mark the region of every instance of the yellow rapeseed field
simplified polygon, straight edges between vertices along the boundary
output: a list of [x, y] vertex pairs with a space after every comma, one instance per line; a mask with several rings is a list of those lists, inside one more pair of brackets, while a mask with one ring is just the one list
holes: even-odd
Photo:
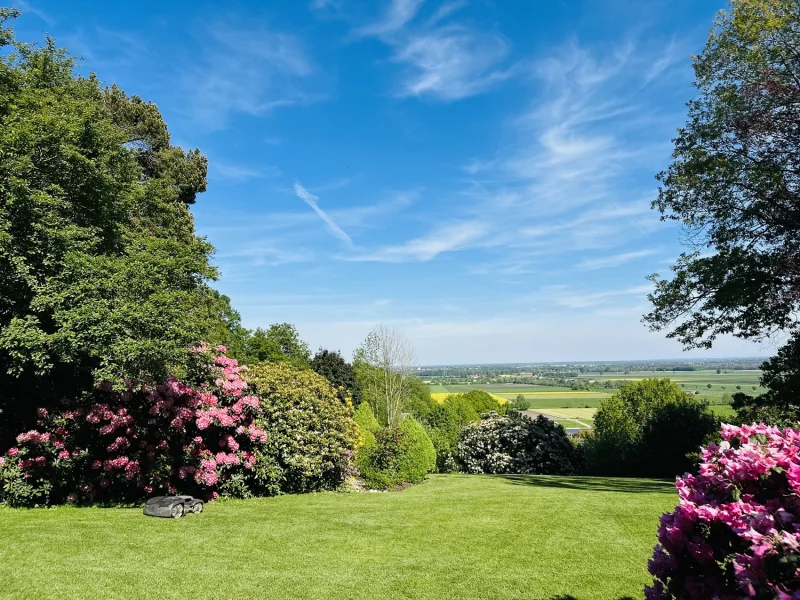
[[[438, 392], [436, 393], [432, 393], [431, 396], [434, 401], [441, 403], [449, 396], [455, 394], [449, 393], [442, 393]], [[509, 402], [509, 400], [498, 395], [489, 393], [490, 395], [500, 403], [505, 403]]]

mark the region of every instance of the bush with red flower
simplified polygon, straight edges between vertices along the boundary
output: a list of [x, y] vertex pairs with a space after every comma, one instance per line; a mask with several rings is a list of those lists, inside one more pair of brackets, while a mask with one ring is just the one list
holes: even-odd
[[248, 385], [238, 361], [226, 356], [224, 346], [213, 352], [203, 346], [197, 348], [196, 358], [185, 383], [173, 378], [159, 385], [130, 386], [121, 391], [102, 384], [84, 398], [64, 401], [63, 410], [49, 412], [40, 408], [37, 429], [22, 433], [0, 462], [0, 499], [14, 506], [39, 506], [64, 502], [130, 502], [158, 493], [185, 493], [211, 498], [221, 493], [236, 495], [253, 469], [258, 448], [267, 442], [267, 433], [255, 423], [262, 412], [258, 397], [247, 394]]
[[738, 427], [723, 424], [721, 444], [710, 444], [702, 453], [702, 463], [697, 476], [686, 475], [676, 481], [680, 502], [674, 511], [663, 516], [658, 535], [659, 542], [648, 567], [655, 580], [644, 592], [649, 600], [673, 599], [688, 600], [737, 600], [746, 598], [788, 600], [800, 600], [800, 430], [771, 428], [763, 424]]

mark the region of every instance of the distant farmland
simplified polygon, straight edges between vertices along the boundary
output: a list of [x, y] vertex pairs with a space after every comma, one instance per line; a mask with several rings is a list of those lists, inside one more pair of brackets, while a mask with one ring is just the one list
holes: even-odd
[[[495, 384], [430, 385], [430, 389], [435, 399], [442, 401], [449, 393], [461, 393], [476, 389], [485, 391], [496, 397], [513, 400], [521, 394], [531, 403], [529, 408], [569, 427], [578, 426], [574, 419], [590, 425], [594, 413], [601, 401], [615, 393], [613, 389], [579, 391], [566, 387], [540, 386], [533, 384]], [[727, 402], [727, 397], [739, 392], [755, 395], [766, 391], [758, 385], [761, 371], [753, 370], [732, 371], [718, 374], [714, 370], [665, 372], [641, 371], [626, 373], [584, 373], [578, 379], [585, 383], [594, 382], [601, 384], [606, 381], [636, 381], [648, 378], [669, 378], [688, 392], [695, 393], [701, 398], [708, 401], [713, 411], [722, 417], [733, 415], [734, 411]]]

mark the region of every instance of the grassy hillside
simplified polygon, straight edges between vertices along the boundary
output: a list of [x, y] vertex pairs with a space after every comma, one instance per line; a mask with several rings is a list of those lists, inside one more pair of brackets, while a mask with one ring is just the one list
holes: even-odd
[[653, 480], [558, 477], [440, 475], [417, 487], [394, 493], [335, 494], [329, 493], [209, 504], [205, 513], [176, 520], [145, 518], [140, 509], [60, 508], [45, 510], [0, 509], [0, 572], [3, 598], [223, 599], [228, 598], [488, 598], [547, 599], [570, 596], [580, 600], [640, 597], [660, 515], [677, 502], [672, 483]]

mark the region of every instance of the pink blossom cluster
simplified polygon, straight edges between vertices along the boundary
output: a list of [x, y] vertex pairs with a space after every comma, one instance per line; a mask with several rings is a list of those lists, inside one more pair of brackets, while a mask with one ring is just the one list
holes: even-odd
[[[266, 442], [267, 434], [254, 423], [261, 412], [259, 397], [245, 394], [247, 383], [236, 360], [220, 354], [210, 357], [198, 376], [206, 379], [195, 386], [171, 378], [162, 384], [117, 390], [108, 385], [98, 385], [90, 401], [81, 401], [77, 407], [67, 400], [63, 411], [39, 409], [39, 431], [32, 430], [17, 436], [18, 446], [7, 451], [2, 464], [11, 463], [42, 481], [68, 481], [67, 488], [61, 491], [61, 500], [79, 501], [90, 499], [124, 500], [159, 491], [214, 495], [224, 480], [237, 472], [253, 470], [255, 463], [254, 445]], [[198, 353], [212, 352], [205, 345]], [[85, 455], [86, 460], [66, 460]]]
[[43, 433], [33, 430], [32, 430], [25, 433], [18, 435], [16, 439], [19, 444], [29, 443], [32, 444], [46, 444], [49, 440], [51, 434], [47, 432]]
[[737, 600], [749, 598], [773, 598], [779, 600], [800, 600], [800, 431], [753, 424], [740, 427], [722, 425], [722, 443], [709, 445], [702, 453], [702, 462], [697, 476], [686, 475], [676, 481], [680, 502], [673, 512], [663, 515], [658, 534], [659, 543], [648, 566], [655, 582], [644, 590], [647, 600], [677, 599], [694, 600], [716, 598], [720, 600]]

